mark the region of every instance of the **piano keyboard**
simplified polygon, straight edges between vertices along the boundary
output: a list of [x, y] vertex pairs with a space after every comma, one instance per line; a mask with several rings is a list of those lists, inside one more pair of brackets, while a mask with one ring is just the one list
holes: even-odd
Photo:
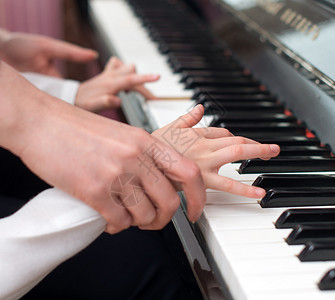
[[[157, 129], [169, 123], [190, 109], [197, 103], [203, 103], [206, 109], [206, 115], [200, 123], [200, 127], [211, 125], [226, 127], [236, 134], [243, 135], [265, 142], [278, 142], [283, 150], [280, 158], [264, 163], [257, 161], [227, 164], [221, 167], [218, 173], [251, 185], [261, 174], [274, 172], [301, 175], [335, 175], [334, 160], [328, 148], [320, 144], [317, 138], [306, 138], [304, 126], [289, 113], [261, 83], [254, 79], [249, 71], [242, 68], [230, 52], [221, 45], [217, 46], [216, 41], [184, 6], [176, 1], [139, 0], [124, 1], [120, 0], [91, 0], [90, 4], [92, 15], [110, 50], [126, 62], [135, 62], [139, 73], [160, 73], [162, 77], [159, 83], [151, 84], [146, 87], [160, 98], [168, 98], [173, 100], [141, 102], [142, 108], [149, 120], [152, 129]], [[197, 224], [233, 299], [335, 299], [335, 291], [322, 290], [334, 285], [334, 271], [321, 281], [326, 272], [335, 267], [334, 258], [324, 261], [315, 261], [301, 262], [299, 258], [307, 248], [304, 244], [290, 245], [286, 242], [293, 228], [276, 229], [275, 221], [287, 210], [296, 208], [289, 205], [263, 208], [262, 201], [211, 190], [207, 190], [207, 202], [203, 214]], [[325, 210], [335, 204], [331, 184], [328, 184], [329, 192], [322, 200], [325, 206], [314, 206], [313, 201], [306, 202], [303, 208]], [[334, 242], [335, 233], [312, 246], [321, 249], [324, 242]], [[291, 179], [292, 185], [279, 195], [284, 198], [293, 193], [295, 185]], [[307, 230], [310, 225], [301, 225], [302, 234], [313, 236], [313, 232]], [[313, 177], [310, 185], [300, 187], [301, 193], [311, 189]], [[286, 186], [276, 187], [280, 192]], [[329, 221], [324, 223], [335, 229]], [[316, 195], [321, 198], [319, 189]], [[173, 99], [191, 99], [195, 100], [175, 100]], [[282, 182], [279, 177], [275, 182]], [[241, 174], [241, 168], [246, 172]]]
[[159, 52], [156, 45], [152, 42], [138, 19], [136, 19], [129, 6], [125, 1], [92, 1], [91, 6], [97, 19], [98, 30], [102, 33], [105, 42], [111, 53], [117, 53], [120, 59], [127, 63], [136, 63], [136, 68], [139, 73], [156, 73], [161, 75], [161, 80], [156, 83], [153, 83], [147, 86], [158, 98], [185, 98], [190, 99], [192, 92], [185, 90], [183, 84], [180, 83], [181, 76], [172, 72], [164, 57]]

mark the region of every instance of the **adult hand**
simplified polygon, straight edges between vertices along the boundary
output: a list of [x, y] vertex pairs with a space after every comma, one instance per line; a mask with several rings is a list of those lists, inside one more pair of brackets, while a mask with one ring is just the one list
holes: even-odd
[[23, 33], [11, 33], [1, 29], [0, 32], [0, 58], [21, 72], [34, 72], [52, 76], [61, 77], [54, 63], [55, 59], [65, 60], [79, 63], [93, 60], [97, 57], [97, 53], [91, 49], [87, 49], [62, 41], [52, 38], [40, 35]]
[[[233, 162], [246, 159], [258, 158], [269, 159], [279, 154], [280, 150], [279, 146], [274, 144], [262, 144], [247, 138], [235, 136], [226, 129], [222, 128], [193, 128], [201, 119], [204, 113], [204, 109], [202, 105], [198, 105], [190, 112], [182, 116], [175, 121], [154, 132], [153, 135], [167, 144], [171, 145], [178, 151], [183, 153], [188, 158], [197, 163], [201, 171], [205, 184], [206, 188], [214, 189], [248, 197], [259, 198], [265, 196], [265, 191], [261, 188], [250, 186], [227, 177], [218, 175], [218, 171], [222, 165]], [[189, 147], [186, 145], [189, 140]]]
[[[83, 201], [102, 214], [108, 224], [106, 230], [110, 233], [116, 233], [130, 226], [138, 226], [144, 229], [159, 229], [165, 226], [171, 219], [179, 205], [180, 199], [171, 182], [178, 182], [184, 190], [188, 203], [188, 216], [191, 221], [198, 220], [205, 202], [205, 190], [200, 171], [197, 165], [143, 130], [111, 120], [75, 107], [44, 93], [33, 86], [15, 71], [4, 63], [0, 64], [0, 145], [18, 155], [30, 170], [53, 186], [57, 187]], [[19, 89], [12, 88], [20, 85]]]
[[151, 74], [137, 74], [133, 64], [125, 64], [115, 57], [112, 57], [108, 62], [103, 72], [100, 74], [80, 84], [75, 101], [75, 105], [90, 111], [97, 112], [107, 109], [116, 108], [121, 105], [121, 99], [116, 95], [122, 91], [136, 91], [143, 95], [146, 99], [157, 99], [154, 95], [143, 86], [144, 83], [153, 82], [159, 80], [159, 75]]

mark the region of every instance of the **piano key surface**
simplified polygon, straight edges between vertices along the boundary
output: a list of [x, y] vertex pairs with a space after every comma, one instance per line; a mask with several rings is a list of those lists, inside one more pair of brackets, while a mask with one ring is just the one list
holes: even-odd
[[155, 83], [151, 83], [147, 86], [157, 97], [166, 98], [191, 98], [192, 92], [184, 89], [184, 87], [180, 82], [181, 76], [173, 73], [170, 69], [165, 57], [159, 53], [157, 45], [153, 43], [139, 21], [135, 16], [126, 2], [122, 0], [115, 0], [107, 1], [94, 0], [90, 2], [91, 12], [96, 21], [95, 23], [99, 26], [99, 30], [103, 35], [104, 41], [112, 54], [119, 56], [125, 63], [136, 63], [136, 68], [139, 73], [156, 73], [161, 75], [161, 79]]
[[[321, 292], [316, 285], [326, 271], [334, 266], [335, 262], [302, 263], [297, 257], [305, 246], [289, 246], [284, 239], [291, 233], [290, 229], [280, 230], [275, 228], [274, 223], [287, 208], [271, 208], [263, 209], [259, 204], [259, 199], [253, 199], [216, 191], [208, 189], [207, 194], [207, 202], [202, 216], [197, 225], [201, 231], [212, 254], [235, 299], [273, 299], [271, 291], [279, 294], [278, 298], [295, 299], [302, 297], [309, 299], [331, 299], [335, 298], [335, 292]], [[150, 117], [152, 126], [156, 128], [161, 128], [193, 108], [195, 101], [191, 107], [189, 101], [147, 101], [144, 108]], [[229, 177], [251, 185], [260, 174], [239, 174], [238, 171], [240, 163], [223, 165], [219, 171], [220, 175]], [[307, 172], [311, 174], [335, 174], [334, 172]], [[202, 120], [199, 125], [208, 124], [208, 120]], [[295, 174], [308, 174], [305, 173], [294, 173]]]
[[[207, 190], [207, 203], [201, 218], [196, 225], [200, 230], [213, 257], [224, 279], [227, 283], [234, 299], [335, 299], [335, 291], [320, 291], [316, 285], [326, 271], [334, 266], [334, 262], [317, 262], [301, 263], [297, 257], [304, 246], [288, 246], [284, 239], [290, 234], [290, 229], [276, 229], [274, 223], [286, 208], [271, 208], [263, 209], [258, 203], [260, 199], [252, 199], [215, 191]], [[126, 62], [135, 62], [140, 73], [150, 73], [154, 72], [162, 74], [162, 78], [159, 83], [151, 84], [147, 86], [153, 93], [162, 98], [189, 98], [193, 95], [201, 95], [201, 89], [193, 90], [186, 90], [185, 85], [179, 82], [183, 76], [173, 72], [168, 63], [168, 58], [159, 52], [157, 43], [153, 42], [126, 2], [121, 0], [90, 0], [91, 8], [104, 35], [107, 43]], [[169, 100], [167, 101], [153, 101], [141, 102], [143, 110], [148, 118], [152, 129], [157, 129], [163, 127], [191, 109], [195, 105], [196, 100], [177, 101]], [[219, 170], [219, 174], [251, 185], [260, 174], [238, 174], [240, 163], [223, 165]], [[208, 114], [202, 120], [198, 126], [206, 127], [210, 124], [214, 117]], [[200, 71], [194, 70], [195, 77], [205, 75], [208, 70]], [[334, 172], [308, 172], [312, 174], [334, 174]], [[272, 97], [264, 93], [261, 98]], [[234, 97], [235, 90], [229, 96]], [[212, 72], [220, 73], [218, 69]]]

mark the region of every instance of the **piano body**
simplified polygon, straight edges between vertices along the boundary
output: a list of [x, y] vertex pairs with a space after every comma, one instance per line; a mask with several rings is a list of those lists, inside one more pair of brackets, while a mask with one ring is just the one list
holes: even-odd
[[91, 0], [89, 4], [92, 23], [100, 40], [101, 51], [106, 60], [110, 55], [116, 55], [126, 62], [135, 62], [139, 73], [161, 73], [161, 81], [148, 85], [150, 90], [163, 100], [145, 101], [135, 93], [122, 94], [124, 112], [129, 123], [152, 131], [172, 121], [198, 103], [204, 104], [206, 112], [200, 126], [219, 126], [227, 128], [237, 135], [242, 135], [264, 142], [280, 143], [282, 150], [281, 156], [267, 162], [253, 160], [223, 165], [219, 173], [249, 184], [258, 184], [268, 190], [266, 197], [258, 200], [240, 197], [212, 190], [207, 191], [207, 202], [201, 219], [195, 224], [189, 224], [184, 213], [185, 199], [173, 220], [204, 296], [209, 299], [335, 299], [334, 279], [335, 257], [335, 241], [334, 184], [335, 166], [332, 152], [335, 148], [335, 58], [335, 2], [330, 0], [113, 0]]

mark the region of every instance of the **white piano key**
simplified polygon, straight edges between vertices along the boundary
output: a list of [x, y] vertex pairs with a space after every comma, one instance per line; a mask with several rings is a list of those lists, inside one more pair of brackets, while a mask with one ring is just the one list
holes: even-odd
[[233, 263], [234, 269], [241, 274], [248, 275], [258, 274], [259, 275], [267, 276], [267, 274], [295, 274], [309, 272], [307, 273], [316, 272], [323, 274], [327, 270], [334, 267], [334, 262], [302, 262], [295, 256], [291, 256], [293, 257], [279, 258], [281, 259], [265, 258], [249, 260], [247, 259], [235, 260]]
[[[234, 163], [230, 164], [226, 164], [222, 166], [219, 170], [218, 174], [222, 176], [231, 177], [229, 178], [243, 182], [252, 184], [252, 183], [258, 176], [262, 175], [262, 173], [242, 174], [238, 172], [240, 165], [239, 163]], [[284, 172], [279, 174], [303, 174], [308, 175], [306, 174], [327, 175], [334, 175], [335, 173], [335, 172], [331, 171], [327, 172], [292, 172], [286, 173]]]
[[[241, 280], [243, 274], [250, 275], [259, 274], [260, 278], [266, 277], [274, 272], [274, 266], [281, 266], [281, 272], [290, 274], [303, 273], [308, 271], [316, 273], [316, 277], [320, 277], [333, 263], [323, 262], [318, 265], [314, 264], [307, 267], [301, 267], [302, 263], [296, 257], [305, 246], [300, 245], [296, 246], [288, 246], [282, 238], [291, 231], [274, 229], [273, 223], [285, 209], [279, 208], [262, 209], [259, 205], [249, 204], [225, 204], [221, 205], [206, 205], [203, 215], [198, 223], [200, 229], [205, 237], [207, 244], [213, 256], [235, 299], [263, 299], [263, 293], [265, 293], [264, 300], [269, 294], [267, 291], [253, 290], [248, 289], [243, 280]], [[271, 237], [269, 233], [264, 236], [264, 229], [282, 232], [284, 236]], [[317, 295], [321, 292], [315, 287], [312, 287], [307, 284], [310, 292]], [[291, 295], [292, 290], [287, 291], [283, 288], [282, 292], [286, 295]], [[253, 295], [258, 295], [254, 298], [249, 298]], [[296, 264], [292, 264], [292, 260], [295, 260]], [[246, 239], [249, 238], [246, 242], [241, 241]], [[300, 294], [298, 290], [297, 295]]]
[[312, 288], [316, 286], [318, 279], [315, 274], [303, 273], [298, 275], [296, 274], [286, 274], [285, 276], [279, 275], [275, 275], [261, 276], [253, 274], [253, 275], [246, 276], [240, 275], [239, 279], [246, 290], [251, 292], [270, 292], [275, 293], [278, 291], [286, 291], [286, 292], [298, 290], [307, 290]]
[[224, 218], [227, 216], [256, 216], [261, 217], [266, 216], [270, 216], [275, 218], [279, 216], [285, 208], [270, 208], [264, 209], [258, 204], [240, 204], [233, 205], [235, 204], [219, 205], [206, 205], [204, 209], [204, 214], [205, 212], [207, 218], [218, 217]]
[[246, 228], [242, 230], [238, 229], [232, 229], [228, 230], [226, 229], [216, 230], [217, 234], [218, 242], [222, 245], [240, 245], [253, 244], [276, 243], [281, 243], [285, 244], [285, 239], [291, 231], [290, 229], [284, 230], [278, 230], [274, 228], [266, 228], [248, 229]]
[[[274, 243], [252, 244], [254, 243], [244, 244], [242, 248], [240, 244], [228, 244], [224, 246], [226, 255], [230, 259], [251, 259], [264, 258], [291, 257], [299, 254], [303, 250], [304, 246], [302, 245], [289, 245], [283, 242], [272, 242]], [[218, 239], [219, 241], [219, 233], [215, 233]]]
[[286, 291], [277, 291], [274, 293], [273, 291], [251, 292], [249, 291], [247, 300], [284, 300], [282, 299], [289, 300], [295, 300], [299, 299], [310, 300], [331, 300], [335, 299], [335, 291], [321, 291], [316, 287], [312, 288]]
[[220, 167], [218, 174], [222, 176], [228, 177], [238, 181], [249, 182], [250, 184], [261, 174], [241, 174], [238, 172], [240, 165], [240, 163], [229, 163], [231, 164], [226, 164]]
[[258, 204], [258, 199], [245, 197], [224, 192], [219, 192], [215, 191], [217, 192], [207, 192], [206, 203], [206, 205], [221, 204], [240, 204], [244, 203], [244, 204], [248, 203], [253, 204]]
[[176, 120], [178, 117], [183, 115], [190, 111], [194, 105], [195, 101], [187, 100], [153, 100], [151, 101], [147, 101], [143, 103], [143, 108], [147, 115], [151, 126], [155, 129], [161, 128]]
[[[210, 224], [214, 230], [218, 230], [225, 229], [227, 230], [232, 229], [237, 230], [235, 229], [242, 230], [252, 228], [256, 229], [257, 228], [272, 228], [274, 225], [271, 223], [276, 216], [270, 215], [266, 215], [261, 218], [260, 219], [258, 215], [244, 216], [229, 215], [224, 217], [210, 217]], [[203, 219], [198, 221], [199, 227]], [[204, 212], [205, 218], [209, 218]], [[207, 224], [206, 222], [206, 226], [208, 226]]]
[[[335, 299], [335, 291], [319, 291], [317, 284], [327, 270], [334, 267], [334, 262], [318, 262], [302, 263], [295, 257], [291, 258], [268, 259], [241, 260], [232, 262], [234, 271], [238, 273], [239, 278], [248, 296], [248, 299], [331, 299]], [[246, 280], [247, 284], [243, 284]]]
[[[170, 123], [174, 121], [179, 117], [191, 111], [194, 107], [196, 103], [194, 100], [152, 100], [141, 103], [144, 111], [145, 111], [148, 117], [151, 126], [155, 129], [161, 128]], [[213, 116], [209, 116], [205, 115], [195, 127], [207, 127], [213, 119]], [[179, 121], [182, 122], [182, 120]]]

